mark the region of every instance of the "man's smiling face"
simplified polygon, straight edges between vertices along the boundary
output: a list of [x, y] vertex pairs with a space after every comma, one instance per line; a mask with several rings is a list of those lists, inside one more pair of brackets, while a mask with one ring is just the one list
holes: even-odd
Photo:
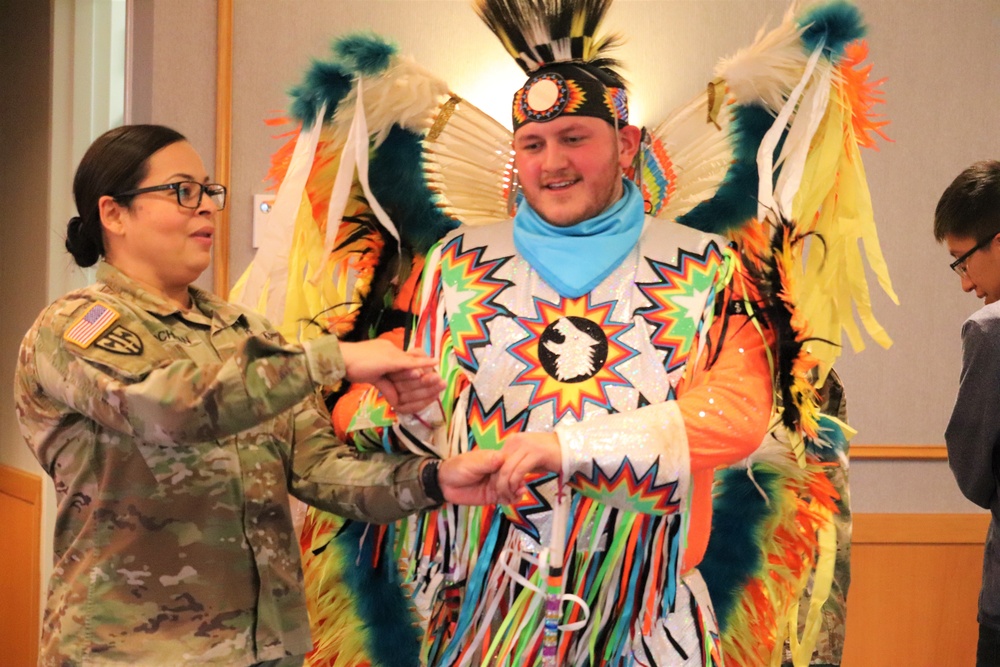
[[638, 146], [639, 130], [633, 126], [626, 126], [617, 131], [608, 123], [600, 118], [567, 115], [545, 122], [533, 122], [520, 127], [514, 134], [515, 165], [525, 198], [538, 215], [552, 225], [565, 227], [574, 225], [598, 215], [608, 208], [623, 195], [622, 170], [629, 165]]

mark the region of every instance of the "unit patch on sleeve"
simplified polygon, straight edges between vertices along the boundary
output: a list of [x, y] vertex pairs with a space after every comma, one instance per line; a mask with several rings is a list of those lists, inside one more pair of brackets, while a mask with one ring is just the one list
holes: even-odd
[[63, 337], [66, 341], [73, 343], [82, 348], [86, 349], [120, 317], [118, 313], [104, 303], [96, 302], [72, 325], [64, 332]]
[[119, 325], [110, 331], [105, 335], [96, 341], [96, 346], [113, 353], [127, 355], [138, 355], [142, 354], [144, 347], [141, 339], [138, 335]]

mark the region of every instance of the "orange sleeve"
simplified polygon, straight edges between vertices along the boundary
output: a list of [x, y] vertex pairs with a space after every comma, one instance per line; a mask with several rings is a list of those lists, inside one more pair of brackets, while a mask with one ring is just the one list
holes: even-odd
[[745, 458], [759, 446], [768, 428], [773, 403], [772, 372], [768, 357], [768, 347], [772, 342], [772, 336], [762, 323], [752, 321], [743, 306], [745, 296], [753, 298], [755, 294], [742, 284], [742, 277], [738, 273], [724, 295], [723, 310], [709, 328], [707, 345], [696, 366], [689, 371], [678, 387], [678, 404], [684, 419], [688, 442], [692, 472], [731, 464]]
[[733, 303], [742, 302], [747, 295], [751, 300], [757, 295], [742, 284], [741, 276], [737, 273], [726, 297], [724, 310], [709, 329], [709, 341], [717, 345], [684, 379], [678, 389], [678, 400], [688, 438], [692, 481], [688, 546], [681, 569], [688, 571], [700, 563], [707, 547], [711, 528], [712, 492], [715, 468], [743, 460], [760, 445], [767, 432], [773, 401], [772, 372], [766, 349], [773, 344], [773, 333], [762, 324], [753, 322], [745, 313], [735, 313]]

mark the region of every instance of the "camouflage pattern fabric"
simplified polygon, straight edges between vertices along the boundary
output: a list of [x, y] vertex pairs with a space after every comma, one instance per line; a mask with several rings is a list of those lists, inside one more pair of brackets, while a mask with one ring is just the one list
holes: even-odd
[[286, 344], [263, 319], [192, 287], [193, 308], [183, 312], [103, 262], [94, 285], [67, 295], [43, 311], [21, 344], [15, 380], [16, 410], [25, 439], [55, 484], [58, 502], [54, 545], [55, 565], [44, 616], [39, 665], [223, 665], [237, 667], [273, 660], [296, 665], [311, 646], [298, 547], [287, 502], [289, 490], [306, 501], [361, 520], [389, 521], [432, 504], [418, 483], [420, 458], [374, 454], [363, 457], [336, 440], [315, 387], [339, 383], [345, 373], [336, 338], [327, 335], [301, 346]]

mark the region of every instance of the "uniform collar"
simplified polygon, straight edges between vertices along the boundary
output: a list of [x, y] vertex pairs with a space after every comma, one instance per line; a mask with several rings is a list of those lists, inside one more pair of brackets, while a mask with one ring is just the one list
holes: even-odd
[[172, 302], [149, 291], [138, 282], [105, 261], [101, 260], [97, 267], [96, 279], [114, 292], [127, 297], [143, 309], [155, 315], [162, 316], [176, 315], [195, 323], [211, 325], [213, 321], [224, 327], [231, 326], [241, 318], [242, 314], [237, 308], [206, 291], [194, 286], [187, 287], [192, 301], [192, 309], [185, 311], [179, 308]]

